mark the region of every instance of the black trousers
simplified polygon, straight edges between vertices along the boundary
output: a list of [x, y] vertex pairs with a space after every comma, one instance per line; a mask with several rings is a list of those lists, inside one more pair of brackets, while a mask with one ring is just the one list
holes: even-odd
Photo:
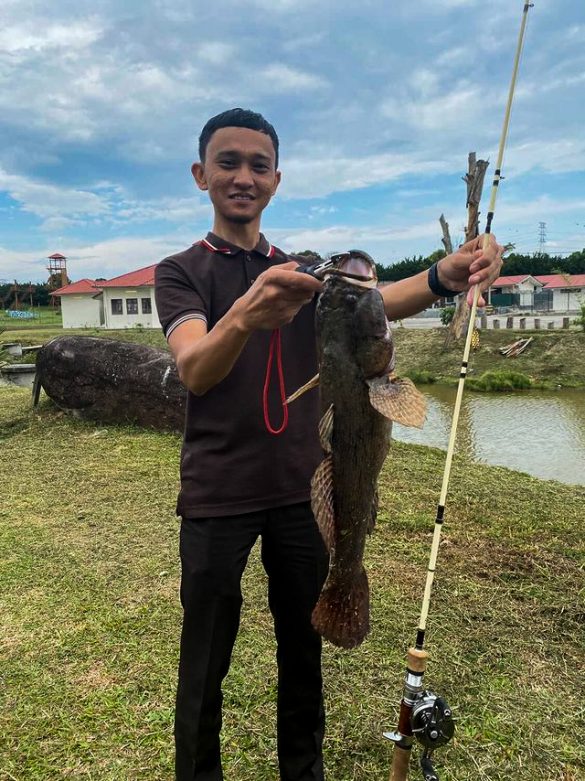
[[309, 504], [303, 503], [265, 511], [230, 517], [182, 520], [180, 546], [182, 570], [181, 599], [184, 610], [175, 719], [176, 781], [223, 781], [219, 737], [222, 720], [222, 682], [228, 671], [239, 623], [242, 600], [240, 582], [250, 552], [259, 535], [262, 539], [262, 561], [268, 577], [269, 605], [274, 618], [278, 672], [277, 733], [278, 757], [281, 781], [323, 781], [322, 745], [324, 730], [324, 715], [321, 668], [321, 639], [311, 626], [310, 618], [327, 573], [328, 557]]

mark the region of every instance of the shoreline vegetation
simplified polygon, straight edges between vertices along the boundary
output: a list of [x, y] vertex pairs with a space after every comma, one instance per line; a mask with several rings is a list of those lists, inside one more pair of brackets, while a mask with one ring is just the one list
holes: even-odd
[[[0, 605], [3, 706], [0, 712], [0, 778], [45, 781], [73, 778], [106, 781], [167, 781], [172, 775], [172, 726], [180, 620], [178, 542], [178, 521], [174, 513], [178, 479], [180, 436], [136, 428], [93, 424], [63, 415], [44, 396], [37, 410], [31, 410], [29, 390], [4, 386], [0, 390], [0, 469], [3, 477], [0, 510]], [[448, 700], [457, 720], [455, 740], [436, 754], [437, 769], [444, 781], [534, 781], [580, 781], [585, 767], [585, 745], [566, 723], [578, 721], [582, 706], [582, 672], [585, 660], [585, 543], [582, 530], [585, 487], [567, 486], [505, 469], [472, 463], [456, 455], [428, 627], [429, 664], [425, 685]], [[380, 510], [376, 528], [367, 543], [365, 563], [370, 578], [372, 631], [361, 647], [350, 652], [324, 645], [324, 666], [327, 720], [325, 759], [330, 778], [355, 781], [388, 777], [392, 746], [381, 737], [383, 730], [394, 729], [402, 687], [405, 653], [415, 636], [444, 459], [441, 450], [394, 442], [380, 477]], [[276, 686], [275, 647], [265, 581], [256, 547], [244, 578], [244, 610], [232, 666], [225, 684], [223, 745], [225, 774], [233, 781], [270, 781], [276, 777], [275, 704]]]
[[[480, 348], [471, 353], [466, 388], [473, 391], [552, 390], [559, 388], [585, 388], [585, 332], [576, 330], [554, 332], [532, 331], [480, 331]], [[393, 332], [397, 354], [396, 374], [409, 377], [418, 385], [433, 383], [452, 385], [458, 382], [464, 344], [463, 339], [443, 352], [446, 331], [442, 328], [411, 329], [394, 325]], [[34, 355], [11, 360], [1, 348], [7, 342], [20, 342], [24, 345], [41, 344], [56, 336], [76, 334], [133, 341], [164, 349], [168, 349], [161, 331], [140, 328], [111, 331], [100, 329], [25, 328], [10, 329], [0, 333], [0, 360], [34, 362]], [[499, 354], [499, 348], [518, 338], [532, 336], [530, 346], [516, 358], [506, 358]]]

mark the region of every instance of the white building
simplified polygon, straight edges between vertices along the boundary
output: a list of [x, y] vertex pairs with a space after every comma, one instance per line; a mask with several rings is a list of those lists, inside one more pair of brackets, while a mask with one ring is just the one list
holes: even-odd
[[489, 304], [496, 306], [518, 306], [521, 308], [532, 308], [534, 304], [534, 296], [543, 288], [544, 284], [539, 277], [523, 274], [525, 275], [501, 276], [495, 280], [489, 290], [487, 300]]
[[161, 328], [156, 307], [154, 293], [154, 274], [157, 263], [153, 265], [119, 276], [104, 282], [97, 283], [101, 291], [100, 295], [103, 301], [104, 325], [105, 329], [121, 329], [135, 327], [139, 325], [145, 328]]
[[557, 274], [555, 275], [543, 275], [536, 277], [544, 283], [544, 291], [552, 291], [552, 311], [557, 312], [578, 312], [585, 301], [585, 274], [567, 275]]
[[101, 297], [98, 287], [99, 283], [89, 279], [83, 279], [56, 290], [51, 295], [61, 297], [61, 304], [63, 328], [92, 328], [104, 326], [104, 314]]

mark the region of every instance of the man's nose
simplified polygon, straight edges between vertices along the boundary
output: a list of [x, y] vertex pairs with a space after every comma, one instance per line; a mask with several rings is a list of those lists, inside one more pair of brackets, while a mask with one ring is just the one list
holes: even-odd
[[250, 167], [246, 165], [241, 165], [243, 166], [238, 167], [235, 173], [234, 181], [238, 186], [243, 187], [252, 187], [254, 183], [253, 173]]

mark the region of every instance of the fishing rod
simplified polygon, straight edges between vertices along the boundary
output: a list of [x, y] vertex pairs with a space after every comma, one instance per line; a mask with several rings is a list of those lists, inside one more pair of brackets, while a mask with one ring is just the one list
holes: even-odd
[[[420, 763], [424, 781], [438, 781], [438, 776], [432, 764], [432, 755], [435, 749], [447, 743], [454, 735], [454, 722], [452, 712], [444, 699], [423, 688], [423, 680], [429, 654], [424, 649], [427, 621], [441, 535], [445, 514], [446, 503], [457, 430], [480, 291], [479, 285], [475, 284], [462, 362], [440, 495], [435, 522], [424, 593], [415, 644], [407, 653], [407, 664], [398, 722], [397, 731], [384, 733], [385, 737], [394, 742], [394, 747], [390, 781], [406, 781], [412, 746], [416, 737], [424, 748]], [[520, 29], [494, 176], [482, 248], [485, 253], [489, 243], [496, 202], [509, 126], [511, 111], [529, 10], [534, 3], [524, 2]]]

